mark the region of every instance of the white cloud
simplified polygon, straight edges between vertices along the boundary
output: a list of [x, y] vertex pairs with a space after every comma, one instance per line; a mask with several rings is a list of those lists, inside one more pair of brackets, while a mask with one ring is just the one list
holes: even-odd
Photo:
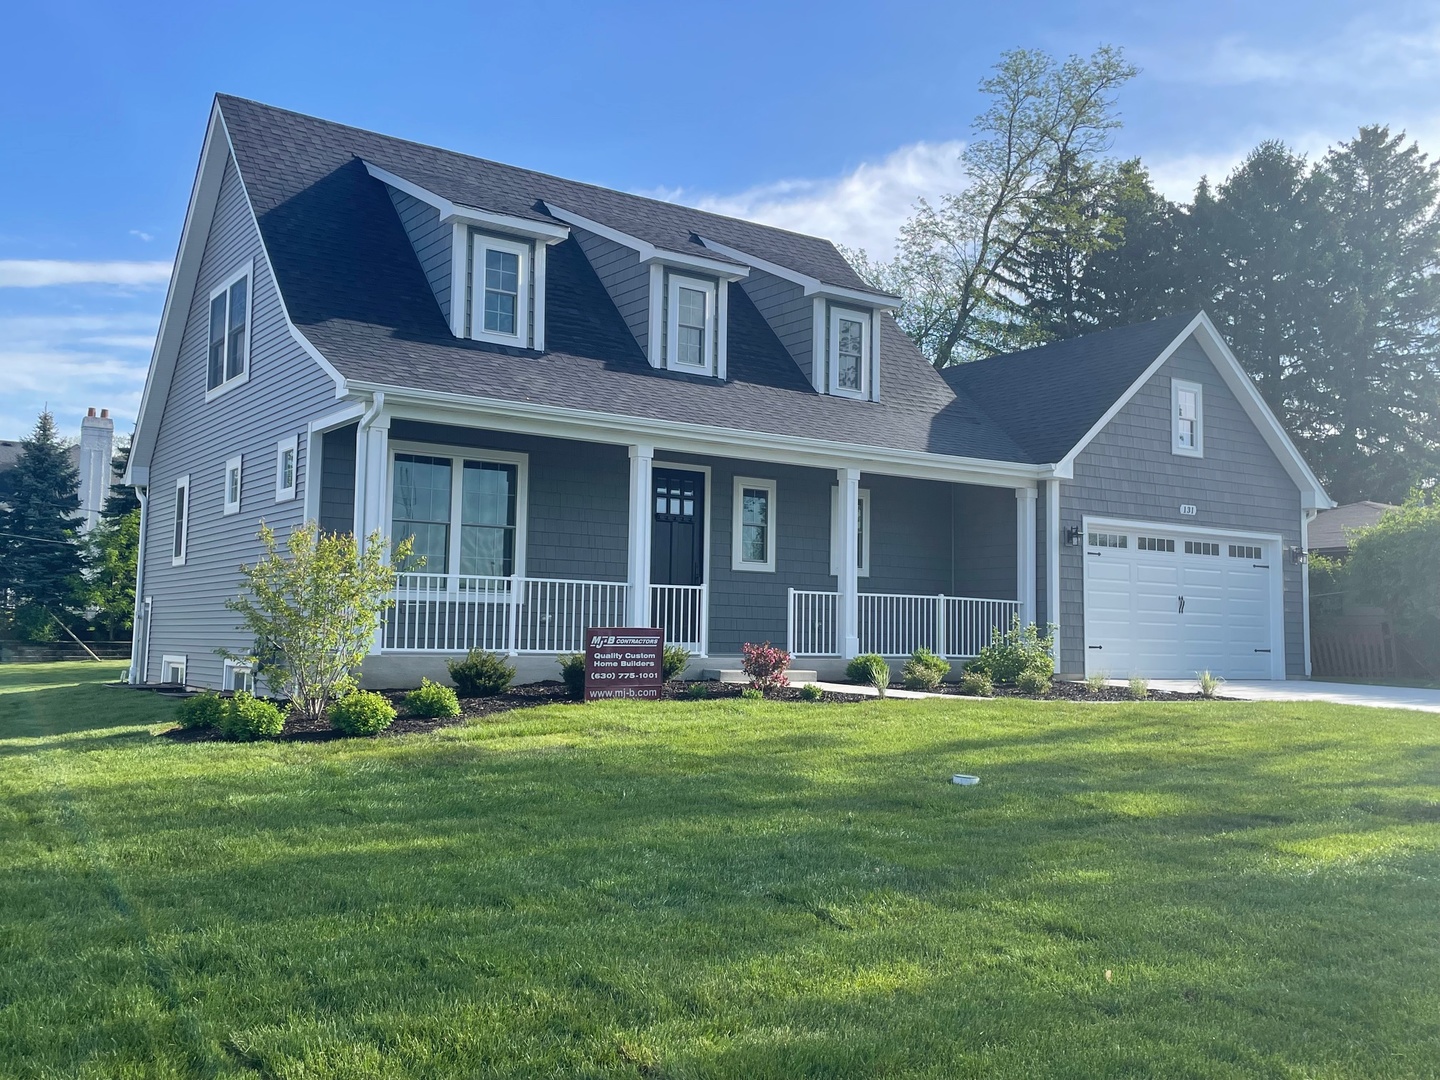
[[168, 282], [172, 264], [164, 261], [75, 261], [53, 260], [0, 260], [0, 287], [36, 287], [66, 285], [91, 284], [131, 287], [147, 287], [164, 285]]
[[137, 229], [130, 229], [129, 235], [136, 237], [142, 241], [148, 243], [154, 239], [153, 234]]
[[900, 228], [921, 196], [932, 200], [963, 187], [964, 175], [959, 156], [964, 144], [958, 141], [912, 143], [897, 149], [878, 161], [863, 163], [841, 176], [817, 179], [790, 179], [767, 184], [729, 195], [699, 193], [681, 189], [646, 193], [717, 213], [754, 220], [803, 233], [825, 237], [846, 246], [866, 249], [872, 255], [888, 259]]
[[1393, 23], [1376, 24], [1368, 18], [1353, 21], [1337, 35], [1315, 43], [1277, 50], [1254, 45], [1237, 36], [1229, 36], [1205, 48], [1206, 55], [1195, 64], [1155, 65], [1157, 73], [1184, 81], [1199, 81], [1217, 85], [1248, 85], [1256, 83], [1313, 84], [1373, 91], [1381, 87], [1415, 89], [1420, 85], [1434, 82], [1440, 59], [1440, 22], [1404, 28]]

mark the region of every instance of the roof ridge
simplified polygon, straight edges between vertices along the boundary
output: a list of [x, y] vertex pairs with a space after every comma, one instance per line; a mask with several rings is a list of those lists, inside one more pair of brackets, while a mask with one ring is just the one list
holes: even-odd
[[1031, 358], [1052, 349], [1069, 345], [1082, 340], [1094, 341], [1107, 335], [1134, 332], [1154, 327], [1160, 324], [1173, 321], [1185, 326], [1204, 310], [1197, 308], [1192, 310], [1159, 317], [1142, 322], [1089, 331], [1069, 338], [1059, 339], [1007, 352], [994, 354], [974, 360], [952, 364], [940, 370], [942, 374], [955, 373], [988, 365], [996, 361]]

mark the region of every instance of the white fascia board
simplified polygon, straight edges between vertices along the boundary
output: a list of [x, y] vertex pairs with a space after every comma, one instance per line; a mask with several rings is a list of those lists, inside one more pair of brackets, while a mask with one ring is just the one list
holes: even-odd
[[365, 168], [372, 177], [389, 185], [436, 209], [443, 225], [457, 221], [521, 235], [542, 241], [547, 245], [561, 242], [569, 237], [569, 229], [563, 225], [522, 218], [458, 204], [368, 161], [364, 161]]
[[1193, 335], [1299, 489], [1303, 506], [1325, 508], [1335, 505], [1261, 395], [1207, 315], [1202, 310], [1171, 342], [1112, 405], [1060, 462], [1052, 466], [1054, 476], [1072, 479], [1076, 458], [1186, 341]]
[[715, 275], [726, 281], [739, 281], [749, 276], [749, 266], [704, 257], [690, 253], [668, 250], [547, 202], [545, 206], [550, 213], [560, 219], [637, 252], [641, 263], [647, 265], [660, 264], [696, 270]]
[[854, 467], [861, 460], [864, 472], [1013, 489], [1049, 475], [1047, 466], [959, 457], [862, 445], [849, 445], [798, 436], [787, 436], [577, 409], [364, 382], [350, 382], [352, 391], [384, 393], [388, 413], [400, 417], [615, 445], [644, 443], [662, 446], [669, 452], [683, 452], [828, 469]]
[[701, 236], [701, 241], [708, 248], [726, 256], [783, 279], [791, 281], [802, 286], [805, 296], [814, 296], [862, 304], [870, 308], [892, 311], [899, 309], [901, 298], [894, 295], [826, 284], [813, 277]]

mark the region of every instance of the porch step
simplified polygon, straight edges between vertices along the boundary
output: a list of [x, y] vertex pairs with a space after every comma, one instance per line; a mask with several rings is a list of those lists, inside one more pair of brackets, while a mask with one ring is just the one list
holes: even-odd
[[[713, 679], [723, 683], [744, 683], [749, 682], [749, 678], [741, 669], [711, 669], [702, 671], [701, 677], [705, 679]], [[817, 672], [813, 670], [788, 669], [786, 673], [789, 682], [793, 687], [819, 681]]]

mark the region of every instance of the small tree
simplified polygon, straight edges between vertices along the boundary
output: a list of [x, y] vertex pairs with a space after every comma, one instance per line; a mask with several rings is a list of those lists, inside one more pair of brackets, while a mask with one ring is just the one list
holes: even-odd
[[94, 621], [105, 627], [112, 641], [118, 632], [130, 629], [133, 617], [140, 522], [140, 510], [136, 508], [113, 518], [102, 517], [100, 523], [84, 538], [90, 569], [87, 581], [86, 599], [95, 610]]
[[[393, 602], [394, 570], [385, 560], [386, 546], [378, 532], [369, 536], [362, 554], [353, 534], [326, 534], [313, 521], [293, 530], [282, 550], [272, 529], [262, 523], [259, 535], [265, 550], [257, 564], [239, 568], [245, 580], [245, 594], [227, 601], [225, 606], [241, 615], [242, 625], [255, 636], [254, 655], [248, 656], [222, 651], [229, 658], [251, 662], [273, 689], [288, 696], [296, 712], [310, 720], [324, 719], [331, 703], [356, 689], [355, 672], [368, 652], [381, 615]], [[400, 564], [410, 555], [410, 540], [396, 546], [392, 556]]]

